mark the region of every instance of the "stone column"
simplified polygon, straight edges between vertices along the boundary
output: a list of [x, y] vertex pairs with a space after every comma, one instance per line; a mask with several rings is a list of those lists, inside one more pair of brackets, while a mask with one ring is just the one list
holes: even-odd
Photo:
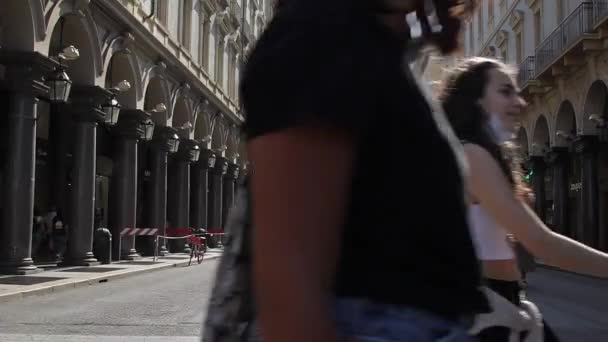
[[223, 178], [227, 171], [228, 165], [227, 159], [220, 157], [216, 159], [215, 167], [209, 171], [211, 171], [211, 176], [209, 200], [209, 210], [210, 212], [209, 229], [214, 230], [218, 230], [222, 229], [222, 214], [223, 200], [222, 202], [223, 194]]
[[564, 234], [568, 233], [568, 227], [569, 223], [568, 218], [568, 165], [568, 152], [567, 148], [555, 147], [547, 154], [547, 162], [552, 166], [553, 178], [553, 224], [555, 231]]
[[71, 189], [68, 195], [68, 220], [69, 224], [67, 253], [63, 264], [89, 266], [99, 264], [92, 254], [95, 213], [95, 195], [97, 126], [97, 122], [104, 122], [104, 113], [99, 110], [97, 105], [103, 102], [109, 95], [105, 89], [86, 86], [76, 86], [72, 91], [72, 105], [66, 108], [66, 112], [72, 115], [76, 124], [72, 133], [74, 137], [73, 158], [73, 181]]
[[546, 198], [545, 185], [546, 165], [545, 161], [543, 157], [536, 156], [532, 156], [530, 159], [530, 164], [533, 172], [532, 179], [532, 184], [535, 200], [535, 204], [534, 208], [538, 216], [545, 222], [546, 216]]
[[113, 236], [113, 246], [114, 258], [120, 257], [132, 260], [140, 257], [135, 248], [135, 236], [120, 236], [120, 232], [125, 228], [135, 228], [136, 224], [137, 189], [137, 162], [138, 140], [142, 134], [141, 122], [148, 118], [148, 114], [138, 110], [121, 110], [118, 124], [115, 129], [116, 137], [114, 155], [114, 168], [112, 180], [112, 191], [111, 202], [112, 213], [110, 217], [110, 225]]
[[582, 185], [581, 192], [580, 211], [581, 223], [579, 224], [580, 230], [578, 236], [583, 243], [596, 248], [600, 246], [599, 225], [599, 187], [598, 164], [598, 156], [599, 144], [596, 136], [581, 136], [574, 144], [574, 151], [580, 155], [581, 159], [581, 179]]
[[[198, 144], [193, 140], [185, 139], [180, 141], [179, 150], [174, 157], [173, 163], [174, 173], [173, 188], [171, 192], [173, 204], [172, 216], [171, 220], [175, 228], [182, 229], [190, 228], [190, 164], [193, 160], [192, 152], [195, 148], [198, 149]], [[190, 253], [190, 248], [184, 239], [176, 239], [170, 244], [172, 252], [178, 252]]]
[[0, 64], [6, 66], [5, 80], [0, 83], [0, 87], [9, 91], [10, 100], [7, 117], [6, 164], [4, 168], [2, 196], [2, 219], [0, 227], [0, 273], [25, 274], [39, 271], [34, 265], [31, 256], [31, 250], [35, 176], [36, 127], [38, 96], [42, 96], [48, 92], [48, 88], [41, 81], [41, 77], [52, 70], [55, 63], [38, 53], [9, 52], [0, 52]]
[[[150, 155], [151, 159], [151, 188], [150, 197], [147, 202], [148, 204], [148, 212], [150, 213], [149, 222], [150, 227], [159, 229], [158, 235], [166, 236], [167, 216], [167, 173], [168, 153], [171, 152], [171, 146], [168, 140], [171, 139], [178, 141], [175, 129], [168, 127], [155, 127], [154, 138]], [[162, 238], [159, 242], [159, 255], [165, 255], [168, 253], [166, 240]]]
[[195, 228], [206, 229], [208, 228], [208, 203], [209, 181], [209, 169], [214, 167], [215, 163], [215, 155], [211, 150], [205, 149], [201, 151], [201, 153], [198, 162], [192, 165], [191, 199], [191, 209], [190, 214], [191, 226]]
[[229, 163], [226, 174], [223, 181], [223, 192], [222, 215], [222, 228], [224, 228], [228, 216], [233, 206], [234, 202], [234, 198], [236, 186], [236, 182], [238, 178], [240, 168], [238, 164], [234, 163]]

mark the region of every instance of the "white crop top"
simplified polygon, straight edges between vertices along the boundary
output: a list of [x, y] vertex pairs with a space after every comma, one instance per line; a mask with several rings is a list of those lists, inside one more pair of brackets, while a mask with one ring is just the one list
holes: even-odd
[[507, 239], [507, 232], [501, 227], [482, 209], [480, 205], [469, 205], [469, 215], [471, 234], [477, 253], [479, 260], [506, 260], [515, 258], [515, 254]]

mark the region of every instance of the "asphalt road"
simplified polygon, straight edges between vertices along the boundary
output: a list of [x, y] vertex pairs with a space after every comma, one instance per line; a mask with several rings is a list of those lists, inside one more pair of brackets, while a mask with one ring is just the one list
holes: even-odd
[[103, 284], [69, 290], [49, 295], [32, 297], [0, 304], [0, 341], [5, 342], [37, 341], [54, 342], [117, 342], [121, 341], [142, 342], [170, 341], [175, 342], [195, 342], [200, 333], [205, 310], [218, 260], [210, 260], [194, 266], [174, 268], [113, 281]]
[[[155, 342], [165, 341], [178, 342], [197, 342], [206, 306], [218, 260], [210, 260], [196, 266], [174, 268], [87, 287], [73, 289], [49, 295], [37, 296], [0, 304], [0, 342]], [[539, 305], [546, 319], [564, 342], [608, 342], [608, 282], [540, 268], [529, 276], [528, 296]]]
[[528, 295], [540, 308], [547, 322], [564, 342], [608, 342], [608, 281], [595, 279], [552, 270], [539, 269], [529, 275], [529, 282]]

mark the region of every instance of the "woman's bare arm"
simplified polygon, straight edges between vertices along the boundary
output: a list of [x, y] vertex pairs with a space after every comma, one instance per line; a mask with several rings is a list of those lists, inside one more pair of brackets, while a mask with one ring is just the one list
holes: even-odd
[[516, 198], [510, 185], [496, 162], [488, 152], [480, 146], [472, 144], [465, 144], [465, 150], [470, 166], [470, 172], [468, 182], [469, 191], [477, 198], [484, 209], [503, 227], [519, 241], [534, 255], [549, 264], [570, 271], [601, 277], [608, 277], [608, 255], [561, 235], [551, 231], [528, 206]]
[[249, 144], [249, 156], [253, 166], [252, 182], [254, 235], [254, 284], [264, 340], [268, 342], [328, 342], [337, 340], [332, 314], [331, 289], [340, 247], [340, 240], [346, 207], [349, 200], [354, 147], [352, 136], [339, 131], [315, 127], [300, 127], [269, 134], [253, 139]]

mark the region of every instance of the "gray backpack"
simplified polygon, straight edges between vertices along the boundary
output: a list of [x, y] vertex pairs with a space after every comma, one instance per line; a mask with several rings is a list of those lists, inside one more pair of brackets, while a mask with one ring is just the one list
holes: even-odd
[[202, 342], [239, 342], [244, 341], [248, 342], [261, 341], [255, 321], [255, 306], [253, 300], [251, 277], [251, 247], [252, 227], [250, 217], [250, 201], [247, 180], [244, 185], [238, 188], [235, 200], [235, 207], [231, 210], [226, 223], [226, 233], [227, 237], [223, 253], [217, 271], [214, 285], [209, 302], [208, 309], [202, 332]]

